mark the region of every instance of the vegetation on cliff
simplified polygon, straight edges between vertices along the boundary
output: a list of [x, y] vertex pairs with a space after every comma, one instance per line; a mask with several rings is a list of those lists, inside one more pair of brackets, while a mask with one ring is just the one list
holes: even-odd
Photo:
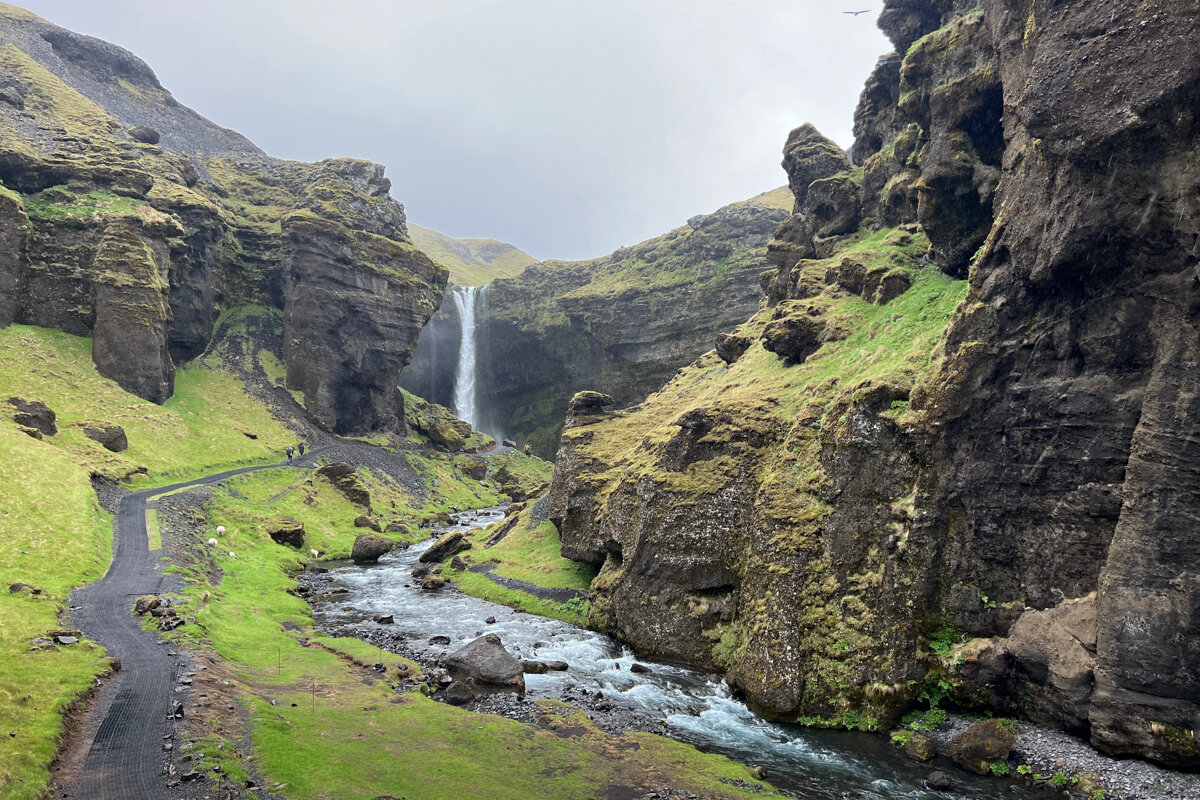
[[498, 279], [518, 277], [528, 266], [537, 263], [537, 259], [512, 245], [492, 239], [456, 239], [434, 230], [409, 223], [408, 229], [415, 245], [437, 263], [449, 269], [450, 282], [458, 286], [476, 286], [486, 284]]

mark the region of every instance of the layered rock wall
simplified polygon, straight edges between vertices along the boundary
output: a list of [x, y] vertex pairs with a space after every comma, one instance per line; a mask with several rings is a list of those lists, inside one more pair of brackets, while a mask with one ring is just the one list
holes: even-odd
[[270, 159], [240, 135], [217, 126], [174, 101], [143, 62], [117, 47], [55, 27], [20, 9], [0, 4], [0, 279], [0, 326], [17, 322], [51, 327], [94, 338], [93, 356], [100, 372], [142, 397], [161, 403], [173, 393], [174, 364], [204, 352], [220, 310], [251, 302], [284, 308], [289, 386], [302, 392], [307, 408], [330, 429], [351, 434], [402, 425], [402, 401], [395, 385], [415, 346], [417, 333], [437, 307], [447, 275], [410, 243], [402, 206], [389, 196], [390, 184], [379, 165], [345, 158], [307, 164]]

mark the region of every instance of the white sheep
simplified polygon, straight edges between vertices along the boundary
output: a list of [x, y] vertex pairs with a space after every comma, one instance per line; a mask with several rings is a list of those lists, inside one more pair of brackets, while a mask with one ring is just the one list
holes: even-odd
[[314, 558], [318, 558], [319, 556], [319, 552], [315, 549], [310, 549], [310, 553], [313, 559]]
[[218, 543], [217, 539], [213, 538], [209, 538], [208, 541], [208, 545], [211, 547], [215, 547]]
[[229, 553], [228, 551], [228, 556], [231, 558], [236, 558], [236, 556], [234, 552], [230, 551]]
[[222, 536], [225, 532], [225, 528], [223, 525], [219, 525], [216, 529], [217, 536]]

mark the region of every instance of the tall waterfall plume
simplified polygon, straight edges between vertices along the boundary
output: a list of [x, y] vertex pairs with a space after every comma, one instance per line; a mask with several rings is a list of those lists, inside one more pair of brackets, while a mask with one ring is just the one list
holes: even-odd
[[479, 424], [477, 406], [476, 355], [477, 351], [476, 332], [476, 311], [480, 295], [486, 293], [487, 287], [455, 287], [454, 292], [454, 301], [460, 317], [460, 343], [458, 363], [454, 389], [455, 415], [477, 428]]

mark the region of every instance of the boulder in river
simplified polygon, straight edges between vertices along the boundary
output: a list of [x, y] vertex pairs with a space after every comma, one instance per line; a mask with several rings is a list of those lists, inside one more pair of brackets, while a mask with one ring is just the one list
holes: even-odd
[[466, 550], [470, 549], [471, 545], [462, 532], [453, 532], [444, 535], [419, 557], [419, 561], [423, 563], [438, 563]]
[[446, 583], [446, 579], [437, 574], [431, 574], [424, 578], [421, 585], [422, 590], [431, 591], [441, 589]]
[[924, 762], [933, 759], [937, 754], [937, 750], [935, 742], [930, 738], [919, 733], [914, 733], [909, 739], [904, 748], [905, 755], [912, 760], [919, 762]]
[[441, 635], [432, 636], [427, 642], [432, 645], [448, 645], [452, 642], [449, 636]]
[[650, 674], [654, 671], [647, 666], [635, 662], [631, 666], [629, 671], [634, 674]]
[[549, 669], [547, 664], [539, 661], [524, 660], [520, 663], [525, 674], [545, 674]]
[[515, 691], [523, 695], [525, 690], [524, 672], [522, 666], [504, 647], [499, 636], [487, 633], [446, 657], [445, 665], [453, 680], [468, 682], [473, 687], [505, 691]]
[[925, 782], [927, 788], [937, 791], [949, 791], [954, 789], [954, 782], [946, 773], [939, 770], [935, 770], [928, 775]]
[[975, 724], [949, 741], [948, 748], [953, 759], [959, 766], [979, 774], [986, 774], [993, 763], [1007, 759], [1015, 743], [1015, 734], [998, 720], [990, 719]]
[[352, 559], [357, 564], [374, 563], [383, 555], [391, 551], [393, 544], [391, 540], [375, 534], [363, 534], [356, 537], [352, 550]]

